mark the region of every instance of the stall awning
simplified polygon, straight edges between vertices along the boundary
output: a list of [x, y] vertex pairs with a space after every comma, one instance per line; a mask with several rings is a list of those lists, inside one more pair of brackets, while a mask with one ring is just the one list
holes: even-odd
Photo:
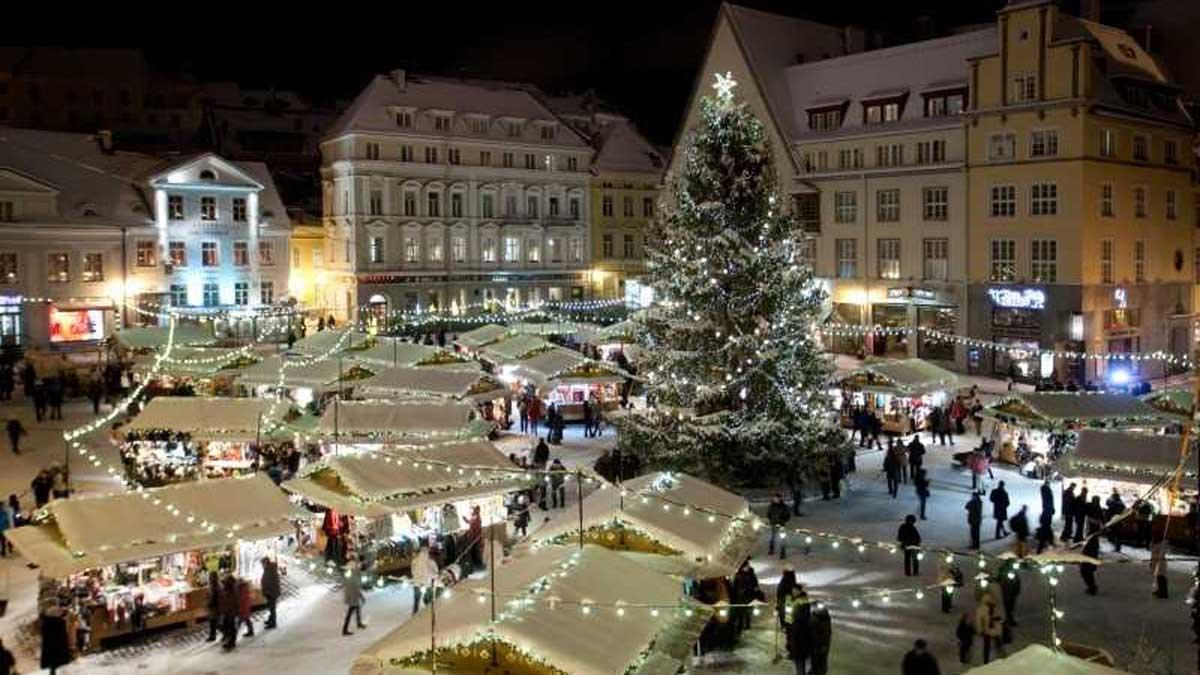
[[919, 396], [940, 391], [953, 391], [964, 385], [963, 381], [957, 374], [924, 360], [915, 359], [884, 360], [868, 362], [841, 378], [839, 385], [844, 388], [903, 396]]
[[485, 435], [488, 430], [479, 426], [474, 418], [475, 406], [467, 403], [455, 402], [400, 401], [392, 402], [370, 402], [343, 401], [336, 405], [328, 405], [323, 413], [319, 429], [324, 436], [331, 437], [335, 431], [344, 438], [371, 438], [383, 441], [388, 439], [409, 438], [416, 440], [463, 438]]
[[364, 333], [355, 332], [347, 337], [345, 329], [338, 328], [333, 330], [327, 330], [311, 333], [297, 341], [290, 350], [309, 356], [325, 354], [329, 352], [340, 344], [342, 349], [347, 349], [365, 342], [371, 337]]
[[610, 343], [628, 343], [637, 341], [637, 332], [638, 328], [636, 323], [630, 320], [626, 320], [601, 328], [597, 333], [594, 340], [597, 344]]
[[270, 402], [262, 399], [231, 398], [181, 397], [159, 396], [149, 401], [144, 408], [123, 430], [131, 432], [144, 432], [164, 430], [189, 434], [194, 439], [223, 440], [236, 439], [253, 440], [261, 427], [261, 418], [270, 408]]
[[[635, 530], [639, 530], [666, 547], [679, 551], [677, 571], [702, 578], [732, 574], [745, 558], [757, 537], [753, 530], [748, 502], [745, 498], [686, 474], [657, 472], [645, 475], [621, 484], [627, 494], [622, 498], [620, 489], [612, 487], [594, 492], [584, 499], [583, 516], [585, 528], [600, 527], [618, 521]], [[534, 533], [532, 541], [543, 544], [579, 531], [578, 513], [561, 513]], [[682, 504], [740, 517], [737, 523], [729, 518], [719, 518], [711, 524], [699, 511], [684, 515]]]
[[1078, 392], [1032, 392], [1006, 396], [984, 409], [983, 415], [1008, 422], [1015, 422], [1044, 427], [1057, 427], [1071, 422], [1084, 424], [1088, 423], [1143, 424], [1162, 421], [1163, 415], [1136, 397], [1126, 394]]
[[1057, 652], [1043, 645], [1033, 644], [1006, 658], [998, 659], [988, 664], [965, 671], [965, 675], [1124, 675], [1128, 672], [1081, 659], [1062, 652]]
[[[146, 350], [159, 349], [167, 345], [169, 330], [167, 326], [149, 326], [128, 328], [114, 332], [115, 338], [120, 345], [133, 350]], [[179, 346], [188, 345], [192, 346], [214, 344], [216, 340], [210, 327], [179, 323], [176, 327], [174, 335], [174, 345]]]
[[515, 373], [531, 380], [542, 386], [552, 386], [574, 384], [601, 384], [622, 382], [630, 376], [620, 370], [616, 365], [587, 358], [578, 352], [560, 347], [556, 347], [536, 354], [515, 364]]
[[364, 380], [357, 390], [362, 397], [401, 397], [409, 395], [432, 396], [457, 399], [483, 400], [504, 396], [505, 388], [499, 381], [479, 371], [429, 368], [386, 368], [379, 371], [374, 377]]
[[516, 335], [561, 336], [578, 336], [590, 334], [597, 329], [594, 324], [567, 322], [550, 322], [540, 323], [525, 322], [513, 324], [509, 328], [509, 332]]
[[534, 352], [547, 349], [552, 347], [551, 343], [535, 335], [516, 335], [493, 343], [483, 348], [480, 355], [484, 359], [495, 364], [511, 364], [519, 361]]
[[348, 382], [355, 382], [372, 373], [369, 367], [345, 359], [339, 364], [338, 358], [329, 358], [317, 361], [309, 361], [302, 358], [287, 359], [280, 356], [272, 356], [242, 370], [237, 374], [236, 383], [245, 386], [276, 386], [281, 383], [280, 374], [282, 369], [283, 377], [281, 385], [288, 388], [297, 387], [306, 387], [319, 391], [336, 388], [340, 382], [343, 386]]
[[1186, 418], [1187, 420], [1191, 420], [1192, 408], [1194, 401], [1192, 390], [1185, 388], [1171, 388], [1157, 390], [1145, 395], [1140, 398], [1152, 407], [1161, 412]]
[[414, 366], [428, 360], [435, 360], [440, 356], [446, 354], [444, 349], [430, 345], [417, 344], [393, 338], [376, 338], [375, 344], [365, 349], [348, 352], [346, 357], [374, 365], [409, 367]]
[[472, 330], [459, 334], [454, 343], [470, 350], [475, 350], [502, 339], [508, 335], [509, 331], [506, 327], [494, 324], [488, 324]]
[[1097, 478], [1147, 484], [1153, 484], [1165, 476], [1172, 476], [1181, 460], [1182, 440], [1180, 436], [1145, 433], [1084, 429], [1079, 432], [1078, 441], [1075, 448], [1059, 465], [1059, 469], [1067, 476], [1086, 478]]
[[[161, 488], [103, 496], [80, 496], [67, 500], [54, 500], [47, 507], [49, 518], [40, 524], [10, 530], [5, 534], [23, 556], [38, 566], [44, 576], [57, 578], [81, 571], [113, 564], [141, 560], [186, 551], [218, 547], [237, 540], [256, 540], [285, 534], [292, 531], [291, 521], [295, 513], [286, 495], [262, 474], [243, 478], [227, 478], [179, 484]], [[167, 510], [168, 504], [176, 507], [179, 515]]]
[[[207, 378], [222, 374], [232, 376], [238, 372], [237, 364], [243, 363], [248, 359], [257, 359], [255, 353], [233, 348], [210, 348], [174, 347], [169, 360], [162, 363], [159, 371], [162, 375], [177, 377]], [[151, 354], [136, 359], [133, 370], [138, 373], [147, 373], [152, 370], [156, 357]]]
[[[450, 649], [481, 643], [492, 633], [499, 643], [513, 645], [536, 655], [560, 671], [580, 675], [610, 675], [614, 673], [640, 673], [643, 661], [655, 663], [656, 672], [661, 672], [664, 661], [673, 660], [678, 671], [712, 610], [682, 596], [679, 582], [602, 548], [589, 546], [581, 550], [564, 547], [545, 548], [504, 564], [495, 576], [496, 592], [505, 596], [530, 593], [530, 588], [545, 583], [545, 590], [532, 594], [532, 599], [556, 597], [563, 602], [532, 602], [516, 610], [513, 619], [492, 623], [488, 604], [477, 602], [478, 595], [488, 590], [488, 580], [470, 580], [458, 585], [452, 598], [438, 603], [438, 646]], [[395, 663], [402, 659], [426, 656], [430, 647], [429, 628], [424, 622], [406, 622], [359, 655], [351, 671], [359, 675], [396, 673]], [[654, 617], [647, 611], [629, 611], [618, 618], [613, 607], [598, 607], [589, 615], [580, 611], [580, 602], [614, 602], [625, 599], [632, 603], [688, 606], [694, 610], [691, 618], [683, 612], [665, 611]]]

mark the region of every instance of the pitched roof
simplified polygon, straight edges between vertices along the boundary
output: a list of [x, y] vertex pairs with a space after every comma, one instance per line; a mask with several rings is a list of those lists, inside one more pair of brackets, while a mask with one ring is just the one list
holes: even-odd
[[664, 170], [664, 161], [655, 148], [628, 122], [613, 122], [600, 130], [596, 135], [597, 154], [591, 166], [600, 171], [642, 173], [661, 175]]

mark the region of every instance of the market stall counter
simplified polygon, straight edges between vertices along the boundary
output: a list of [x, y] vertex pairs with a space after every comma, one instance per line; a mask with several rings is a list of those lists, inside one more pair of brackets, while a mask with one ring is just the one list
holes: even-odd
[[294, 531], [295, 512], [286, 496], [265, 475], [195, 482], [135, 492], [55, 500], [36, 515], [31, 525], [10, 530], [5, 534], [18, 552], [37, 568], [42, 581], [39, 601], [42, 605], [68, 599], [79, 616], [86, 618], [91, 628], [90, 649], [100, 648], [106, 640], [207, 618], [208, 571], [219, 571], [249, 580], [261, 578], [261, 558], [277, 556], [280, 538]]
[[840, 376], [833, 391], [838, 407], [842, 412], [842, 426], [851, 427], [851, 414], [856, 407], [863, 407], [880, 415], [884, 432], [895, 435], [909, 434], [925, 427], [927, 417], [932, 408], [948, 403], [965, 382], [956, 374], [928, 361], [914, 358], [894, 360], [869, 360], [862, 366]]
[[525, 358], [501, 369], [500, 380], [519, 391], [532, 386], [549, 403], [555, 404], [565, 420], [581, 420], [583, 416], [583, 402], [590, 401], [600, 412], [609, 412], [619, 408], [621, 388], [630, 376], [612, 363], [590, 359], [575, 351], [559, 347], [551, 347], [536, 351]]

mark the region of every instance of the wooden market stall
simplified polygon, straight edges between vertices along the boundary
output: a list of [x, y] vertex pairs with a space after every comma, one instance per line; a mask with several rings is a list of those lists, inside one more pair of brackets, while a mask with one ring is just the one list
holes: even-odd
[[485, 325], [459, 334], [454, 341], [456, 348], [460, 351], [474, 356], [484, 347], [500, 340], [509, 335], [509, 330], [504, 326], [493, 324]]
[[356, 390], [358, 396], [365, 399], [412, 399], [427, 398], [471, 402], [477, 406], [483, 419], [495, 422], [501, 429], [508, 426], [507, 414], [511, 391], [496, 378], [479, 370], [474, 370], [426, 367], [411, 368], [386, 368], [379, 371], [375, 376], [364, 381]]
[[314, 361], [302, 358], [292, 359], [282, 356], [270, 356], [258, 363], [243, 369], [236, 375], [235, 383], [249, 394], [258, 397], [269, 397], [280, 390], [299, 406], [304, 407], [316, 402], [318, 407], [324, 398], [331, 396], [337, 392], [352, 389], [359, 382], [374, 375], [378, 367], [364, 365], [348, 359], [328, 358]]
[[949, 403], [964, 383], [959, 375], [922, 359], [912, 358], [891, 360], [870, 360], [860, 367], [840, 376], [836, 381], [834, 395], [843, 418], [842, 426], [850, 426], [850, 413], [854, 407], [865, 407], [880, 414], [884, 431], [895, 434], [905, 434], [924, 428], [926, 418], [931, 408]]
[[472, 439], [485, 437], [494, 430], [494, 424], [482, 419], [474, 405], [468, 402], [419, 400], [397, 401], [339, 401], [326, 407], [318, 427], [324, 451], [334, 453], [376, 451], [386, 444], [417, 444]]
[[471, 363], [471, 361], [444, 348], [411, 342], [397, 338], [377, 337], [369, 347], [347, 353], [346, 357], [373, 367], [408, 367], [441, 365], [455, 363]]
[[479, 352], [479, 358], [485, 363], [490, 365], [499, 372], [499, 370], [513, 365], [534, 353], [555, 347], [550, 343], [537, 335], [514, 335], [494, 342], [482, 348]]
[[501, 369], [499, 376], [501, 381], [518, 391], [533, 389], [550, 404], [555, 404], [565, 420], [581, 420], [583, 416], [583, 402], [590, 401], [599, 411], [608, 412], [619, 408], [621, 387], [629, 377], [613, 363], [590, 359], [575, 351], [559, 347], [552, 347], [534, 352], [525, 358]]
[[[168, 360], [159, 364], [157, 386], [169, 390], [187, 389], [197, 393], [212, 395], [228, 395], [232, 393], [233, 380], [239, 370], [260, 361], [256, 353], [247, 348], [174, 347]], [[133, 369], [135, 381], [146, 381], [157, 358], [154, 354], [136, 357]]]
[[252, 471], [258, 458], [258, 447], [265, 416], [270, 408], [270, 401], [259, 399], [160, 396], [150, 400], [139, 414], [119, 431], [124, 434], [121, 454], [128, 475], [141, 485], [158, 485], [207, 477], [216, 477]]
[[1126, 675], [1128, 671], [1112, 668], [1112, 657], [1103, 650], [1087, 646], [1064, 642], [1059, 652], [1040, 644], [1032, 644], [1005, 658], [999, 658], [987, 664], [964, 671], [964, 675]]
[[[350, 669], [354, 675], [392, 675], [431, 672], [436, 654], [437, 672], [463, 675], [503, 672], [513, 675], [656, 675], [678, 672], [688, 665], [692, 649], [711, 612], [708, 608], [682, 596], [679, 582], [601, 547], [587, 546], [581, 550], [571, 547], [548, 547], [502, 564], [496, 571], [497, 610], [504, 618], [493, 623], [487, 598], [489, 579], [470, 580], [460, 585], [449, 599], [437, 600], [437, 626], [432, 632], [429, 621], [408, 621], [364, 651]], [[618, 601], [663, 606], [657, 613], [643, 607], [623, 607], [604, 604], [582, 610], [582, 603], [614, 603]], [[494, 648], [500, 671], [489, 665]], [[534, 602], [514, 603], [509, 601], [518, 595]]]
[[[121, 329], [112, 333], [117, 346], [135, 354], [150, 354], [162, 349], [168, 344], [169, 326], [146, 326]], [[175, 328], [173, 346], [205, 346], [215, 344], [218, 340], [209, 326], [178, 322]]]
[[[298, 477], [284, 482], [284, 489], [316, 508], [302, 545], [311, 555], [324, 555], [328, 561], [340, 557], [349, 545], [357, 548], [360, 559], [370, 559], [376, 573], [389, 574], [406, 570], [421, 539], [441, 552], [462, 551], [470, 542], [463, 540], [474, 509], [478, 508], [483, 528], [499, 525], [495, 537], [502, 544], [505, 536], [505, 496], [528, 486], [530, 481], [523, 473], [503, 471], [516, 467], [489, 441], [478, 440], [405, 449], [387, 448], [379, 452], [329, 457], [308, 466]], [[332, 519], [341, 519], [333, 528], [328, 527]]]
[[[82, 496], [52, 501], [29, 526], [7, 530], [6, 536], [19, 553], [37, 568], [42, 581], [39, 603], [68, 602], [71, 610], [91, 625], [90, 649], [96, 649], [109, 639], [206, 619], [210, 569], [254, 581], [261, 577], [261, 558], [275, 557], [281, 544], [277, 539], [293, 532], [294, 511], [287, 497], [265, 475], [187, 483], [160, 488], [101, 496]], [[263, 601], [256, 588], [256, 604]]]

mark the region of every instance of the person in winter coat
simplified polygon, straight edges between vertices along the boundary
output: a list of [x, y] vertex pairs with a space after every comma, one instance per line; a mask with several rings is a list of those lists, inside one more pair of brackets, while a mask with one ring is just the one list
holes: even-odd
[[[1110, 521], [1119, 516], [1126, 510], [1126, 505], [1115, 487], [1106, 502], [1106, 507], [1105, 520]], [[1109, 542], [1113, 545], [1115, 551], [1119, 553], [1121, 549], [1121, 543], [1114, 526], [1108, 533]]]
[[922, 469], [923, 465], [923, 458], [926, 453], [926, 449], [919, 439], [919, 436], [914, 435], [912, 440], [907, 446], [907, 452], [910, 471], [911, 475], [915, 476], [918, 471]]
[[1075, 498], [1072, 516], [1074, 523], [1074, 535], [1073, 540], [1078, 543], [1083, 541], [1085, 532], [1085, 525], [1090, 506], [1090, 500], [1087, 487], [1083, 487]]
[[917, 639], [914, 643], [914, 647], [904, 657], [902, 663], [902, 675], [940, 675], [940, 670], [936, 658], [927, 651], [927, 642], [922, 639]]
[[884, 456], [883, 467], [887, 483], [887, 489], [889, 494], [893, 499], [897, 496], [900, 480], [900, 462], [895, 452], [888, 451]]
[[437, 564], [431, 556], [424, 539], [422, 539], [418, 550], [411, 563], [411, 575], [413, 587], [413, 615], [419, 611], [423, 599], [427, 605], [432, 599], [432, 590], [428, 590], [435, 584], [439, 572]]
[[533, 466], [536, 468], [544, 468], [549, 461], [550, 450], [544, 439], [539, 439], [539, 441], [535, 447], [533, 454]]
[[921, 520], [926, 520], [926, 507], [927, 501], [930, 496], [930, 483], [927, 472], [922, 468], [917, 468], [914, 473], [913, 483], [919, 502], [919, 516]]
[[782, 495], [776, 493], [772, 499], [767, 511], [767, 516], [771, 529], [768, 550], [769, 555], [774, 554], [777, 540], [779, 543], [779, 555], [780, 559], [786, 558], [786, 533], [784, 529], [791, 516], [790, 510], [784, 501]]
[[1010, 522], [1010, 527], [1017, 541], [1016, 551], [1017, 557], [1024, 557], [1027, 553], [1029, 530], [1030, 528], [1027, 513], [1027, 506], [1022, 505], [1016, 514], [1012, 518]]
[[1004, 621], [1003, 611], [997, 605], [996, 599], [990, 592], [986, 592], [981, 599], [976, 611], [976, 632], [983, 640], [983, 663], [987, 664], [990, 660], [993, 644], [1002, 657], [1006, 655], [1002, 638]]
[[238, 612], [236, 629], [240, 629], [243, 625], [247, 628], [244, 637], [250, 637], [254, 636], [254, 629], [251, 617], [253, 598], [251, 585], [246, 579], [238, 579], [236, 583], [236, 587], [238, 606]]
[[1155, 586], [1154, 597], [1161, 599], [1168, 599], [1168, 590], [1166, 542], [1163, 540], [1154, 545], [1151, 551], [1150, 568], [1155, 577]]
[[904, 568], [905, 576], [919, 576], [918, 548], [921, 543], [921, 538], [916, 525], [916, 516], [909, 514], [905, 519], [904, 523], [899, 527], [897, 539], [903, 550], [904, 558]]
[[971, 661], [971, 651], [973, 644], [976, 631], [975, 624], [969, 612], [964, 612], [961, 617], [956, 629], [955, 634], [959, 648], [959, 658], [960, 664], [969, 665]]
[[791, 622], [790, 602], [792, 598], [792, 590], [798, 586], [795, 572], [790, 564], [786, 564], [776, 589], [775, 610], [780, 629], [786, 633]]
[[1048, 477], [1044, 481], [1040, 489], [1041, 505], [1041, 510], [1042, 514], [1050, 514], [1051, 520], [1055, 512], [1053, 491]]
[[239, 606], [239, 601], [235, 579], [231, 576], [226, 576], [221, 583], [221, 589], [218, 601], [218, 609], [221, 619], [221, 629], [223, 637], [223, 649], [227, 651], [236, 648], [237, 634], [237, 622]]
[[550, 484], [552, 495], [551, 504], [553, 508], [564, 508], [566, 504], [565, 496], [566, 492], [565, 487], [565, 483], [567, 472], [560, 459], [556, 458], [552, 463], [549, 469], [550, 477]]
[[800, 585], [793, 589], [792, 615], [787, 637], [787, 643], [789, 655], [795, 666], [797, 675], [807, 675], [807, 663], [812, 653], [811, 607], [807, 595]]
[[1061, 512], [1064, 525], [1060, 538], [1065, 541], [1070, 541], [1072, 532], [1072, 515], [1075, 502], [1076, 483], [1071, 482], [1062, 494], [1060, 514]]
[[346, 575], [343, 581], [343, 599], [347, 609], [342, 628], [342, 634], [347, 636], [354, 634], [348, 629], [352, 614], [356, 620], [356, 624], [359, 629], [366, 629], [366, 624], [362, 618], [362, 609], [365, 599], [362, 584], [361, 570], [356, 560], [351, 560], [346, 567]]
[[996, 522], [994, 538], [999, 539], [1009, 535], [1005, 528], [1005, 523], [1008, 519], [1007, 510], [1010, 503], [1010, 499], [1005, 487], [1004, 481], [1000, 481], [995, 489], [993, 489], [989, 497], [993, 507], [993, 516]]
[[55, 675], [57, 669], [66, 665], [72, 660], [67, 627], [66, 619], [60, 607], [56, 603], [47, 609], [40, 617], [41, 646], [40, 663], [41, 668], [48, 669], [51, 675]]
[[810, 624], [811, 668], [808, 675], [825, 675], [828, 671], [828, 658], [831, 647], [832, 627], [830, 614], [827, 607], [823, 605], [817, 605], [811, 610]]
[[958, 589], [964, 585], [964, 576], [954, 557], [950, 555], [948, 559], [939, 557], [938, 578], [938, 584], [942, 586], [941, 599], [941, 612], [948, 614], [952, 610], [954, 597]]
[[970, 548], [975, 549], [980, 549], [980, 530], [982, 519], [982, 510], [983, 506], [980, 497], [980, 493], [973, 491], [972, 496], [965, 507], [970, 534]]
[[1005, 565], [997, 579], [1006, 621], [1005, 628], [1005, 643], [1010, 642], [1011, 638], [1009, 628], [1017, 626], [1015, 618], [1016, 603], [1021, 591], [1021, 584], [1019, 563], [1014, 562]]
[[220, 599], [221, 591], [221, 587], [219, 575], [215, 570], [211, 570], [208, 575], [208, 597], [207, 602], [209, 634], [205, 641], [211, 642], [216, 641], [218, 630], [221, 626]]
[[483, 536], [481, 511], [479, 506], [473, 506], [468, 521], [467, 539], [468, 543], [470, 561], [473, 569], [482, 569], [484, 565], [483, 560], [483, 549], [484, 545]]
[[277, 625], [277, 603], [281, 593], [281, 583], [279, 573], [278, 563], [264, 556], [261, 562], [263, 570], [260, 582], [261, 590], [265, 599], [269, 614], [264, 626], [265, 630], [275, 629]]
[[20, 451], [19, 444], [21, 437], [27, 433], [20, 420], [16, 418], [8, 419], [6, 428], [10, 441], [11, 449], [13, 453], [19, 455]]
[[[1079, 566], [1081, 576], [1085, 584], [1087, 594], [1095, 596], [1098, 592], [1098, 587], [1096, 583], [1096, 575], [1097, 565], [1090, 563], [1081, 563]], [[1099, 558], [1100, 554], [1099, 541], [1099, 537], [1091, 536], [1087, 540], [1081, 551], [1083, 555], [1093, 558]]]

